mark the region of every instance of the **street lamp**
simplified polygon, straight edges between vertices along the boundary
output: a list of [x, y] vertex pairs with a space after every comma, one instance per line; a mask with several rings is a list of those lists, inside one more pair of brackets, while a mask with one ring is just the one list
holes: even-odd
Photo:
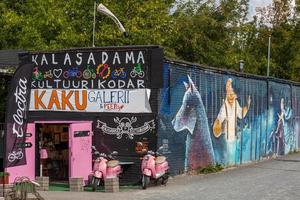
[[268, 53], [267, 68], [267, 77], [269, 77], [270, 67], [270, 55], [271, 51], [270, 53], [271, 47], [271, 35], [270, 33], [268, 40], [269, 40], [268, 45]]
[[94, 2], [94, 16], [93, 33], [93, 48], [95, 45], [95, 39], [94, 41], [95, 33], [95, 18], [96, 10], [101, 13], [111, 18], [115, 23], [118, 27], [120, 31], [124, 34], [125, 37], [128, 37], [128, 33], [126, 31], [124, 27], [117, 17], [106, 7], [102, 4], [102, 3], [98, 5], [97, 10], [96, 7], [96, 2]]
[[244, 70], [244, 60], [241, 59], [239, 62], [240, 64], [240, 72], [242, 72], [243, 74]]

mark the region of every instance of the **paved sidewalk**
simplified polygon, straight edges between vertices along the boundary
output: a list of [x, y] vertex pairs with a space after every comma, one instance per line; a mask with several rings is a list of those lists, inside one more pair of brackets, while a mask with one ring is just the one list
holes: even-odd
[[122, 192], [112, 194], [99, 192], [95, 193], [89, 192], [40, 192], [45, 199], [54, 200], [77, 200], [92, 200], [96, 199], [107, 200], [139, 200], [143, 199], [160, 200], [174, 199], [208, 200], [300, 200], [300, 153], [296, 153], [279, 159], [266, 161], [241, 167], [231, 170], [226, 170], [217, 174], [203, 175], [184, 175], [173, 178], [167, 186], [155, 186], [151, 187], [146, 190], [138, 189]]

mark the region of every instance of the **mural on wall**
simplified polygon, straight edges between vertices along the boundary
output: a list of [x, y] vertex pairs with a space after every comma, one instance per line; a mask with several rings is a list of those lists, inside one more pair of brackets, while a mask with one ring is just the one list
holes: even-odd
[[175, 131], [179, 132], [186, 129], [191, 133], [187, 135], [186, 144], [186, 153], [185, 170], [190, 169], [195, 169], [199, 167], [203, 167], [209, 164], [215, 164], [214, 154], [212, 144], [211, 137], [205, 110], [202, 101], [201, 96], [190, 77], [188, 75], [188, 83], [184, 82], [185, 89], [186, 91], [183, 97], [182, 105], [176, 115], [172, 122]]
[[293, 111], [293, 114], [295, 123], [294, 124], [294, 130], [296, 137], [296, 148], [297, 146], [300, 150], [300, 137], [297, 138], [297, 136], [300, 136], [300, 100], [299, 102], [300, 96], [300, 87], [293, 87], [292, 90], [292, 96], [293, 102], [292, 100], [293, 105], [292, 105], [294, 113]]
[[272, 121], [269, 121], [270, 131], [268, 141], [269, 139], [268, 146], [268, 156], [277, 156], [284, 155], [297, 148], [297, 137], [299, 137], [297, 129], [299, 121], [297, 119], [298, 113], [292, 109], [291, 94], [291, 90], [290, 86], [285, 84], [271, 83], [270, 90], [270, 96], [269, 101], [270, 105], [269, 113], [272, 118]]
[[177, 174], [187, 170], [218, 163], [227, 166], [240, 164], [262, 159], [263, 157], [284, 155], [297, 148], [299, 137], [299, 111], [294, 111], [298, 106], [296, 102], [298, 90], [294, 90], [294, 104], [292, 108], [291, 91], [291, 86], [287, 84], [268, 81], [263, 79], [247, 78], [214, 72], [193, 66], [188, 67], [177, 64], [164, 64], [164, 86], [161, 91], [158, 131], [158, 145], [168, 142], [168, 159], [171, 166], [171, 173]]
[[226, 82], [226, 95], [216, 119], [214, 122], [213, 127], [213, 132], [215, 137], [220, 138], [221, 134], [225, 134], [225, 136], [227, 143], [227, 154], [228, 152], [227, 161], [228, 159], [230, 163], [235, 162], [235, 158], [236, 156], [235, 154], [237, 142], [235, 141], [237, 140], [238, 122], [237, 124], [238, 119], [243, 119], [247, 114], [250, 106], [251, 98], [249, 95], [247, 105], [242, 108], [241, 107], [237, 99], [237, 95], [234, 90], [232, 86], [232, 80], [230, 77]]
[[278, 119], [277, 120], [276, 128], [271, 132], [269, 140], [270, 140], [269, 152], [267, 153], [271, 154], [273, 153], [276, 155], [284, 155], [285, 153], [285, 145], [286, 141], [288, 143], [290, 142], [285, 140], [286, 137], [289, 137], [289, 133], [286, 133], [285, 135], [285, 130], [284, 130], [286, 125], [286, 121], [290, 119], [292, 113], [290, 108], [285, 108], [284, 98], [281, 98], [280, 105], [280, 112], [278, 113], [277, 114]]

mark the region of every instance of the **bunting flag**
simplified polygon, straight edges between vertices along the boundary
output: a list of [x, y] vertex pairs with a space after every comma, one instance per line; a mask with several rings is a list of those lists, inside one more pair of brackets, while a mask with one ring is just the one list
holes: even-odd
[[4, 165], [6, 168], [9, 167], [17, 166], [26, 164], [25, 148], [29, 146], [25, 142], [27, 123], [27, 115], [29, 103], [31, 78], [33, 66], [29, 60], [27, 55], [22, 57], [22, 62], [16, 71], [12, 79], [8, 96], [6, 114], [6, 127], [5, 142], [6, 140]]

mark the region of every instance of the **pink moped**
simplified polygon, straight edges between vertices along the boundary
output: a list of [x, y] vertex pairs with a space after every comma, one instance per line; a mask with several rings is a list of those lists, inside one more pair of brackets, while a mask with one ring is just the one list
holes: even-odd
[[147, 151], [146, 155], [143, 157], [142, 162], [141, 168], [142, 172], [142, 188], [145, 189], [147, 188], [149, 184], [151, 179], [156, 181], [157, 183], [160, 179], [162, 185], [166, 185], [167, 182], [169, 177], [168, 168], [169, 170], [168, 162], [166, 161], [166, 157], [159, 154], [158, 152], [164, 148], [160, 147], [156, 152], [151, 151]]
[[94, 191], [96, 191], [97, 187], [100, 183], [104, 183], [105, 178], [114, 178], [118, 177], [122, 170], [118, 160], [115, 159], [115, 156], [119, 153], [115, 151], [108, 155], [104, 153], [99, 153], [94, 146], [92, 146], [93, 152], [96, 158], [93, 165], [93, 171], [91, 175], [92, 179], [91, 182], [93, 190]]

